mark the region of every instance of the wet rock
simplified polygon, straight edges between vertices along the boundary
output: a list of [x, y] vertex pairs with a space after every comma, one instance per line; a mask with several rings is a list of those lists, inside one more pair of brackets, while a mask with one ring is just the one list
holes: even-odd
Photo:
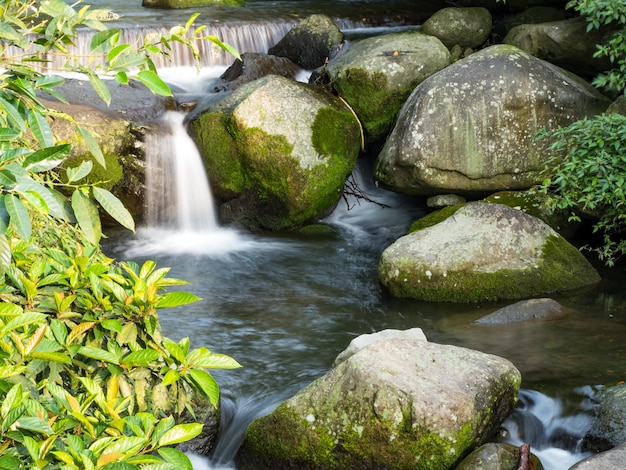
[[312, 76], [312, 80], [327, 82], [352, 107], [362, 124], [367, 138], [371, 141], [383, 139], [393, 126], [398, 112], [406, 99], [417, 85], [429, 76], [450, 64], [450, 55], [447, 49], [437, 38], [413, 31], [378, 36], [362, 40], [351, 45], [346, 52], [329, 63], [327, 67]]
[[503, 40], [504, 43], [512, 45], [534, 56], [547, 61], [579, 75], [586, 77], [592, 77], [601, 72], [612, 68], [609, 58], [594, 58], [593, 56], [596, 51], [596, 45], [604, 42], [607, 32], [606, 28], [587, 32], [587, 22], [585, 18], [580, 17], [572, 19], [538, 24], [524, 24], [512, 28]]
[[626, 443], [623, 443], [612, 449], [591, 457], [589, 457], [579, 462], [570, 468], [570, 470], [613, 470], [626, 468]]
[[465, 203], [466, 201], [464, 197], [454, 194], [447, 194], [443, 195], [430, 196], [427, 200], [427, 207], [436, 209]]
[[507, 16], [497, 21], [493, 26], [493, 32], [503, 39], [511, 29], [517, 26], [525, 24], [537, 24], [564, 20], [567, 19], [567, 13], [562, 9], [546, 6], [533, 6], [522, 12], [514, 15]]
[[180, 9], [209, 6], [239, 7], [245, 5], [245, 0], [142, 0], [142, 6], [146, 8], [176, 9]]
[[523, 212], [503, 205], [476, 202], [450, 208], [447, 218], [433, 226], [412, 232], [396, 241], [383, 252], [379, 265], [379, 278], [382, 284], [392, 295], [431, 301], [465, 302], [536, 297], [552, 292], [583, 287], [599, 281], [599, 275], [581, 253], [542, 221]]
[[419, 338], [387, 338], [368, 345], [338, 364], [327, 374], [309, 385], [268, 415], [254, 421], [247, 430], [245, 440], [236, 460], [240, 469], [256, 469], [296, 468], [303, 469], [338, 468], [346, 470], [368, 468], [407, 468], [416, 469], [453, 468], [462, 456], [491, 436], [505, 417], [512, 411], [521, 378], [516, 368], [505, 359], [460, 347], [431, 343]]
[[431, 35], [437, 37], [449, 49], [456, 45], [462, 48], [477, 48], [485, 43], [491, 33], [492, 23], [492, 18], [489, 10], [480, 7], [474, 8], [465, 8], [451, 7], [441, 9], [430, 17], [422, 26], [420, 30], [425, 34]]
[[[520, 448], [509, 444], [495, 443], [487, 443], [475, 450], [462, 461], [454, 470], [518, 470], [520, 458]], [[540, 461], [535, 455], [531, 454], [531, 460], [534, 470], [542, 470], [543, 468]]]
[[268, 54], [286, 58], [305, 69], [310, 70], [322, 66], [328, 61], [333, 59], [343, 46], [344, 42], [344, 35], [329, 17], [317, 14], [309, 16], [293, 28], [274, 46], [268, 50]]
[[500, 309], [490, 314], [476, 320], [475, 323], [483, 325], [496, 325], [516, 323], [530, 321], [545, 320], [559, 318], [565, 314], [564, 309], [557, 301], [549, 298], [543, 298], [541, 299], [534, 299], [524, 300]]
[[595, 419], [591, 428], [585, 437], [584, 444], [584, 448], [600, 452], [605, 451], [626, 442], [626, 383], [601, 390], [596, 397], [598, 405], [595, 409]]
[[541, 128], [550, 129], [605, 111], [611, 102], [581, 79], [547, 62], [538, 59], [512, 46], [500, 45], [481, 50], [433, 75], [418, 85], [401, 110], [395, 127], [378, 157], [374, 175], [382, 186], [400, 193], [427, 196], [450, 192], [465, 196], [480, 197], [496, 191], [527, 189], [540, 182], [548, 154], [545, 150], [551, 139], [536, 140], [535, 136]]
[[330, 212], [339, 200], [346, 179], [352, 170], [359, 151], [360, 135], [357, 121], [347, 107], [334, 96], [304, 84], [273, 75], [269, 75], [239, 88], [222, 100], [214, 104], [189, 122], [190, 133], [197, 145], [211, 179], [213, 195], [221, 201], [220, 214], [222, 220], [256, 230], [276, 230], [300, 227], [317, 220]]
[[275, 75], [295, 79], [301, 68], [286, 58], [259, 53], [249, 53], [241, 54], [241, 60], [236, 60], [220, 77], [220, 81], [215, 87], [214, 92], [232, 91], [243, 85], [268, 75]]

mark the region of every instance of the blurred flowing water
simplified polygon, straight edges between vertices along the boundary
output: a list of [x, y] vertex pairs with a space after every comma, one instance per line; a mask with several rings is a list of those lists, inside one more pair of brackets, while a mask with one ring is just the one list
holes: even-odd
[[[159, 314], [164, 334], [176, 340], [190, 336], [193, 347], [206, 346], [216, 352], [232, 355], [244, 366], [240, 370], [214, 372], [222, 391], [222, 430], [212, 459], [196, 457], [195, 468], [230, 469], [248, 422], [271, 411], [280, 402], [328, 371], [333, 361], [355, 336], [388, 328], [422, 328], [431, 341], [462, 346], [501, 356], [510, 360], [522, 371], [524, 391], [520, 394], [520, 406], [503, 427], [503, 439], [516, 445], [527, 440], [549, 470], [565, 469], [585, 455], [574, 444], [589, 424], [595, 384], [612, 384], [624, 378], [626, 359], [626, 303], [623, 268], [607, 273], [600, 287], [552, 297], [568, 308], [568, 314], [557, 320], [500, 326], [476, 325], [473, 321], [510, 303], [438, 304], [389, 297], [379, 288], [377, 263], [383, 249], [405, 233], [411, 222], [427, 213], [423, 200], [405, 197], [379, 189], [371, 181], [371, 162], [363, 158], [352, 176], [371, 201], [347, 196], [323, 222], [335, 228], [336, 235], [315, 236], [294, 232], [255, 235], [190, 219], [181, 223], [177, 215], [159, 215], [134, 235], [112, 231], [104, 249], [118, 259], [151, 260], [172, 268], [171, 275], [189, 281], [187, 289], [203, 298], [198, 303]], [[375, 22], [366, 22], [369, 9], [376, 3], [379, 16], [402, 25], [410, 15], [420, 17], [441, 6], [432, 2], [376, 2], [302, 1], [249, 2], [244, 10], [203, 10], [203, 15], [224, 31], [241, 25], [242, 37], [251, 37], [249, 48], [263, 52], [300, 18], [312, 13], [329, 12], [356, 28], [373, 27]], [[185, 21], [188, 12], [137, 9], [128, 2], [99, 0], [91, 3], [120, 11], [123, 28], [156, 28]], [[170, 116], [170, 130], [155, 137], [156, 146], [174, 155], [182, 147], [185, 154], [193, 153], [179, 118]], [[164, 74], [182, 93], [201, 94], [208, 82], [198, 82], [196, 73], [172, 68]], [[161, 210], [169, 211], [168, 204], [173, 204], [175, 177], [165, 177]], [[213, 201], [195, 193], [184, 204], [214, 213]], [[210, 63], [213, 78], [218, 72], [218, 61]], [[182, 183], [188, 190], [198, 186]]]

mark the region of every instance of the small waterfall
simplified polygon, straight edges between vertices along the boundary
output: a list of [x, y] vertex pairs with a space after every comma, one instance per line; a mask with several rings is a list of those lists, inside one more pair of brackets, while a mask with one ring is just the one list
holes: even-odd
[[[515, 410], [503, 424], [503, 441], [518, 446], [528, 442], [531, 448], [531, 452], [539, 458], [545, 470], [562, 470], [593, 454], [582, 452], [581, 447], [582, 440], [592, 423], [592, 415], [590, 411], [593, 406], [589, 398], [584, 398], [577, 410], [569, 411], [565, 410], [562, 402], [558, 399], [546, 396], [540, 392], [531, 390], [520, 390], [518, 404]], [[579, 390], [586, 395], [591, 395], [590, 391]]]
[[184, 114], [176, 112], [166, 112], [163, 118], [163, 133], [148, 136], [146, 148], [146, 217], [148, 226], [155, 228], [164, 228], [182, 231], [192, 231], [207, 232], [217, 230], [218, 224], [212, 196], [201, 157], [194, 143], [183, 126]]

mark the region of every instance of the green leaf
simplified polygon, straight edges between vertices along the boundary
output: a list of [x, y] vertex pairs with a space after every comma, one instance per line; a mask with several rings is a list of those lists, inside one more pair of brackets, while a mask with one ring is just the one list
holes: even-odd
[[108, 319], [103, 321], [102, 320], [101, 324], [105, 329], [119, 333], [122, 331], [122, 324], [119, 320], [115, 319]]
[[11, 247], [9, 241], [4, 233], [0, 233], [0, 266], [4, 268], [8, 268], [10, 266], [12, 254], [11, 251]]
[[11, 223], [21, 238], [25, 241], [30, 239], [32, 231], [30, 216], [20, 200], [12, 194], [6, 194], [4, 200], [5, 206], [10, 218]]
[[51, 427], [46, 420], [40, 418], [32, 417], [21, 417], [17, 422], [18, 428], [24, 429], [35, 432], [50, 435], [54, 433], [53, 429]]
[[168, 351], [170, 352], [171, 356], [175, 358], [178, 362], [182, 364], [186, 363], [186, 354], [180, 346], [169, 338], [163, 338], [163, 344]]
[[32, 172], [39, 172], [51, 170], [61, 164], [69, 154], [71, 147], [69, 144], [63, 144], [61, 145], [43, 148], [34, 152], [27, 157], [24, 162], [23, 165], [26, 170]]
[[135, 230], [135, 226], [133, 218], [129, 211], [125, 208], [123, 204], [119, 199], [106, 189], [98, 187], [93, 187], [94, 198], [99, 202], [103, 209], [124, 227], [134, 232]]
[[83, 346], [79, 348], [78, 353], [86, 357], [114, 364], [119, 365], [118, 359], [115, 355], [108, 351], [97, 348], [91, 347]]
[[158, 445], [162, 447], [169, 446], [190, 440], [199, 435], [202, 431], [203, 425], [199, 423], [190, 423], [186, 424], [175, 425], [174, 427], [166, 432], [158, 441]]
[[187, 360], [189, 367], [208, 368], [229, 369], [240, 368], [241, 366], [237, 361], [227, 355], [211, 353], [207, 348], [198, 348], [190, 352]]
[[28, 123], [33, 134], [41, 147], [49, 147], [54, 145], [54, 137], [51, 129], [45, 117], [39, 111], [33, 111], [28, 114]]
[[79, 225], [88, 240], [95, 245], [98, 245], [101, 235], [101, 224], [97, 208], [93, 202], [79, 190], [75, 190], [72, 194], [71, 203], [74, 214]]
[[157, 303], [156, 308], [171, 308], [189, 304], [197, 301], [202, 299], [194, 294], [183, 292], [172, 292], [162, 295]]
[[68, 168], [66, 170], [66, 175], [68, 184], [72, 182], [78, 181], [88, 175], [91, 171], [93, 167], [93, 162], [90, 160], [86, 160], [81, 163], [78, 167]]
[[9, 128], [0, 128], [0, 142], [9, 142], [15, 140], [19, 137], [20, 137], [21, 133], [19, 130], [17, 130]]
[[81, 127], [78, 127], [78, 130], [89, 150], [99, 164], [104, 168], [106, 168], [106, 164], [104, 156], [100, 147], [98, 143], [92, 134], [87, 130]]
[[89, 73], [88, 76], [91, 84], [98, 95], [107, 105], [110, 104], [111, 98], [110, 90], [104, 81], [96, 75], [92, 73]]
[[236, 59], [242, 60], [238, 51], [232, 46], [228, 44], [221, 41], [218, 37], [210, 35], [202, 38], [208, 40], [212, 42], [231, 55]]
[[193, 466], [191, 462], [187, 456], [182, 452], [173, 448], [165, 447], [158, 450], [159, 455], [167, 462], [171, 464], [176, 468], [180, 470], [193, 470]]
[[158, 360], [160, 356], [158, 352], [152, 349], [144, 349], [142, 350], [134, 351], [125, 356], [121, 362], [127, 366], [148, 366], [149, 363]]
[[26, 122], [20, 113], [15, 106], [4, 99], [5, 98], [0, 97], [0, 109], [2, 109], [8, 118], [19, 131], [24, 132], [26, 129]]
[[213, 406], [216, 408], [219, 400], [219, 386], [213, 377], [206, 371], [198, 369], [190, 369], [187, 373], [201, 393], [208, 397]]
[[154, 72], [150, 70], [142, 70], [137, 74], [137, 78], [149, 89], [154, 93], [158, 95], [165, 96], [172, 96], [172, 93], [168, 85]]
[[89, 47], [90, 52], [96, 52], [108, 50], [111, 46], [113, 44], [119, 39], [120, 33], [119, 29], [105, 29], [107, 30], [100, 31], [94, 34], [91, 39]]
[[107, 56], [107, 60], [108, 60], [110, 66], [113, 66], [118, 57], [118, 56], [131, 47], [130, 44], [121, 44], [116, 46], [111, 49]]
[[162, 381], [162, 385], [165, 386], [171, 385], [173, 383], [177, 382], [180, 378], [180, 372], [176, 370], [170, 369], [165, 375]]

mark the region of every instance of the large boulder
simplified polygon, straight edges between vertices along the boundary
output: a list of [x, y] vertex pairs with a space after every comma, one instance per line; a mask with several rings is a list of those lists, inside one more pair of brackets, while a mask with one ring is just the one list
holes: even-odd
[[463, 302], [537, 297], [543, 294], [582, 287], [599, 281], [599, 275], [581, 253], [542, 221], [523, 212], [504, 205], [477, 202], [467, 204], [436, 225], [410, 233], [395, 242], [383, 252], [379, 264], [379, 275], [381, 282], [392, 295], [434, 301]]
[[568, 17], [568, 13], [562, 9], [544, 6], [533, 6], [522, 12], [512, 15], [508, 15], [498, 19], [493, 25], [493, 33], [502, 38], [514, 27], [525, 24], [537, 24], [564, 20]]
[[601, 72], [613, 68], [608, 58], [598, 58], [592, 57], [597, 49], [597, 44], [604, 42], [608, 32], [606, 28], [587, 31], [587, 22], [584, 17], [537, 24], [524, 24], [516, 26], [509, 31], [503, 42], [517, 47], [534, 56], [552, 63], [572, 72], [587, 77], [592, 77]]
[[360, 137], [358, 123], [347, 107], [334, 96], [304, 84], [273, 75], [269, 75], [241, 87], [190, 121], [189, 130], [205, 162], [215, 197], [224, 202], [219, 210], [222, 220], [243, 225], [249, 228], [274, 230], [294, 228], [328, 214], [340, 198], [345, 180], [352, 170], [359, 151]]
[[259, 470], [282, 468], [347, 470], [369, 468], [392, 469], [449, 469], [474, 448], [489, 439], [514, 406], [521, 379], [519, 371], [506, 359], [464, 348], [427, 342], [422, 337], [388, 337], [367, 345], [338, 364], [327, 374], [309, 385], [268, 415], [254, 421], [247, 430], [245, 440], [238, 455], [238, 468]]
[[612, 449], [587, 458], [579, 462], [570, 468], [570, 470], [613, 470], [626, 468], [626, 443], [623, 443]]
[[602, 389], [597, 395], [595, 399], [599, 402], [595, 410], [595, 418], [592, 426], [585, 437], [584, 444], [585, 448], [598, 452], [605, 451], [626, 442], [626, 383]]
[[492, 23], [492, 18], [488, 9], [479, 7], [469, 8], [450, 7], [441, 9], [430, 17], [421, 27], [421, 32], [434, 36], [441, 40], [449, 49], [456, 45], [466, 48], [476, 48], [482, 45], [488, 38], [491, 33]]
[[451, 192], [463, 195], [477, 196], [501, 190], [526, 189], [539, 182], [548, 154], [545, 150], [550, 139], [535, 140], [535, 136], [540, 129], [551, 129], [606, 110], [611, 102], [581, 79], [549, 63], [536, 58], [512, 46], [499, 45], [487, 48], [455, 63], [425, 80], [413, 92], [400, 112], [397, 123], [379, 155], [375, 171], [376, 179], [384, 186], [397, 192], [427, 196]]
[[329, 82], [335, 91], [351, 106], [361, 122], [370, 141], [384, 139], [393, 126], [398, 112], [406, 99], [417, 85], [429, 76], [450, 64], [450, 55], [448, 50], [439, 39], [419, 32], [411, 31], [383, 35], [362, 40], [350, 46], [347, 51], [328, 64], [321, 73], [321, 77], [314, 74], [311, 79]]
[[241, 59], [237, 59], [220, 77], [214, 88], [214, 92], [232, 91], [247, 83], [254, 81], [267, 75], [277, 75], [292, 79], [296, 79], [301, 70], [300, 67], [285, 57], [279, 57], [267, 54], [249, 52], [241, 54]]
[[268, 50], [268, 54], [286, 58], [306, 69], [312, 69], [320, 67], [333, 58], [340, 51], [344, 44], [344, 35], [330, 18], [326, 15], [316, 14], [308, 17], [293, 28], [275, 45]]

